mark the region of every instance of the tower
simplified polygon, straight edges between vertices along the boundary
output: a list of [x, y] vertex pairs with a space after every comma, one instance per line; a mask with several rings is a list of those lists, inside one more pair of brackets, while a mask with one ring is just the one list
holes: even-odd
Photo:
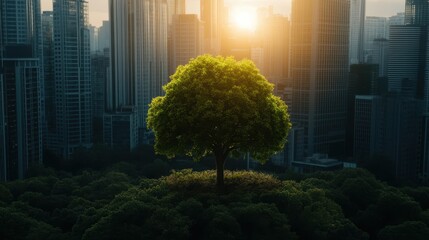
[[1, 2], [0, 9], [0, 79], [0, 180], [12, 180], [24, 177], [29, 165], [43, 163], [43, 138], [44, 115], [43, 88], [42, 49], [40, 4], [39, 0], [6, 0]]
[[293, 92], [291, 114], [292, 121], [295, 126], [304, 128], [304, 147], [307, 157], [316, 153], [327, 153], [334, 156], [340, 156], [344, 155], [346, 113], [346, 102], [349, 61], [349, 17], [350, 1], [346, 0], [292, 0], [291, 29], [291, 63], [290, 67]]
[[188, 63], [191, 58], [195, 58], [203, 53], [203, 48], [204, 30], [203, 26], [201, 22], [196, 14], [182, 14], [178, 15], [175, 15], [173, 19], [172, 32], [172, 47], [171, 51], [172, 61], [172, 66], [174, 70], [180, 65], [184, 65]]
[[364, 44], [364, 36], [365, 14], [365, 5], [366, 0], [350, 0], [350, 24], [349, 47], [349, 57], [350, 61], [349, 64], [363, 63], [364, 58], [363, 54]]
[[[114, 141], [115, 126], [109, 123], [114, 123], [112, 115], [126, 113], [129, 119], [130, 134], [124, 142], [132, 149], [136, 142], [129, 142], [137, 134], [138, 143], [147, 142], [151, 134], [146, 129], [146, 119], [149, 105], [153, 98], [163, 94], [162, 86], [168, 82], [168, 54], [167, 50], [168, 30], [168, 9], [166, 0], [109, 0], [111, 31], [111, 63], [110, 80], [107, 84], [107, 113], [105, 117], [104, 130], [105, 142], [111, 145], [115, 145]], [[138, 133], [133, 129], [138, 126]]]
[[200, 0], [200, 8], [201, 19], [204, 23], [204, 32], [205, 30], [204, 36], [205, 40], [204, 44], [205, 48], [205, 52], [214, 55], [218, 55], [221, 50], [222, 28], [224, 24], [224, 13], [223, 15], [224, 7], [224, 0]]
[[56, 152], [65, 158], [69, 158], [72, 153], [78, 148], [88, 148], [92, 146], [92, 132], [91, 99], [92, 95], [91, 90], [90, 59], [89, 31], [87, 20], [87, 0], [54, 0], [53, 5], [54, 31], [54, 46], [55, 99], [56, 139], [57, 144]]

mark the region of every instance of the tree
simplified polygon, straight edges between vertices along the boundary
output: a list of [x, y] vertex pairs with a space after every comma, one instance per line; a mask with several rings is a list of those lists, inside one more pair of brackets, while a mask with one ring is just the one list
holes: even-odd
[[215, 154], [217, 174], [217, 185], [221, 187], [224, 183], [224, 164], [229, 154], [250, 152], [254, 158], [262, 162], [278, 151], [282, 150], [286, 141], [288, 132], [291, 126], [286, 104], [278, 97], [273, 95], [273, 86], [260, 73], [254, 64], [248, 60], [237, 61], [230, 57], [226, 58], [204, 55], [191, 60], [186, 66], [179, 66], [175, 74], [171, 76], [171, 82], [164, 87], [165, 96], [155, 98], [150, 105], [147, 121], [149, 129], [152, 129], [155, 135], [155, 149], [158, 154], [164, 154], [171, 158], [178, 154], [183, 154], [191, 157], [197, 161], [211, 154]]

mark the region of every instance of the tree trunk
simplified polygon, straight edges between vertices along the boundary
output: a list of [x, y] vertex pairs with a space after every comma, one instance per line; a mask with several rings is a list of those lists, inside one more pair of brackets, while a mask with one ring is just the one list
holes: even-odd
[[224, 166], [226, 158], [221, 154], [217, 155], [216, 156], [216, 166], [217, 174], [216, 183], [217, 187], [222, 188], [224, 187]]

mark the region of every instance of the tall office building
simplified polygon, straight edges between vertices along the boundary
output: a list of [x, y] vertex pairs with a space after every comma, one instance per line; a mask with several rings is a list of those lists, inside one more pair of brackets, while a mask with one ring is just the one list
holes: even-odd
[[279, 88], [284, 88], [289, 74], [289, 54], [290, 32], [290, 22], [287, 17], [270, 13], [265, 15], [267, 17], [260, 17], [260, 25], [256, 33], [256, 35], [259, 40], [259, 44], [263, 54], [261, 70], [262, 74], [272, 83], [275, 85], [275, 91], [279, 90]]
[[94, 26], [90, 25], [88, 27], [89, 31], [90, 47], [90, 52], [93, 53], [94, 53], [99, 49], [98, 44], [98, 28]]
[[[112, 115], [128, 113], [128, 127], [134, 128], [133, 122], [137, 122], [139, 143], [149, 140], [150, 134], [146, 129], [146, 119], [149, 105], [153, 98], [163, 94], [162, 87], [168, 80], [168, 60], [167, 45], [168, 27], [167, 2], [163, 0], [109, 0], [111, 29], [111, 65], [110, 80], [107, 84], [107, 112], [104, 127], [105, 139], [110, 145], [115, 144], [107, 139], [114, 139], [115, 127], [112, 120]], [[128, 139], [121, 142], [130, 143], [130, 139], [134, 139], [135, 129], [131, 129]], [[136, 143], [131, 142], [130, 148], [134, 148]]]
[[110, 21], [103, 21], [102, 25], [98, 30], [98, 50], [102, 52], [103, 52], [105, 48], [110, 49], [111, 32], [110, 27]]
[[429, 23], [429, 0], [406, 0], [405, 9], [405, 20], [404, 18], [405, 25], [428, 25]]
[[393, 16], [389, 17], [389, 22], [388, 20], [389, 26], [394, 25], [404, 25], [405, 21], [405, 14], [404, 12], [400, 12]]
[[110, 53], [109, 49], [106, 49], [102, 52], [97, 52], [91, 55], [91, 64], [92, 98], [92, 110], [94, 139], [94, 143], [103, 143], [103, 116], [105, 112], [106, 108], [106, 85], [110, 77], [109, 72], [110, 57]]
[[389, 56], [388, 72], [389, 86], [389, 91], [394, 92], [401, 92], [411, 98], [415, 97], [422, 98], [423, 92], [425, 73], [426, 40], [427, 36], [426, 28], [421, 26], [411, 25], [395, 25], [390, 27]]
[[54, 29], [54, 46], [55, 98], [56, 138], [58, 145], [55, 151], [63, 157], [68, 158], [78, 148], [83, 147], [88, 148], [92, 146], [92, 132], [91, 99], [92, 95], [91, 90], [90, 59], [89, 33], [87, 19], [87, 0], [54, 0], [53, 5]]
[[311, 156], [315, 153], [327, 153], [334, 156], [344, 156], [345, 145], [347, 84], [348, 79], [349, 41], [350, 1], [346, 0], [292, 0], [291, 29], [291, 77], [293, 92], [291, 113], [292, 121], [295, 126], [304, 128], [304, 147], [307, 156]]
[[174, 15], [183, 14], [187, 13], [186, 12], [186, 0], [165, 0], [167, 1], [168, 19], [168, 23], [170, 27], [173, 23], [173, 19]]
[[224, 0], [200, 0], [200, 9], [201, 19], [204, 23], [204, 27], [205, 35], [204, 33], [205, 40], [204, 44], [205, 48], [205, 53], [210, 53], [208, 54], [216, 55], [220, 54], [221, 49], [222, 33], [222, 29], [225, 25], [224, 10], [225, 10], [224, 5]]
[[[384, 175], [389, 175], [396, 180], [401, 181], [407, 180], [416, 181], [420, 177], [421, 171], [420, 160], [422, 156], [420, 136], [422, 129], [421, 106], [421, 101], [416, 99], [404, 97], [398, 94], [390, 94], [392, 95], [382, 97], [378, 96], [356, 96], [354, 148], [354, 157], [360, 166], [371, 166], [383, 164], [381, 167]], [[383, 158], [385, 162], [380, 162]]]
[[364, 32], [365, 14], [366, 0], [350, 0], [350, 24], [349, 47], [349, 64], [363, 63], [364, 59]]
[[173, 35], [173, 29], [174, 19], [175, 15], [181, 15], [186, 13], [186, 1], [184, 0], [166, 0], [167, 2], [168, 18], [168, 75], [170, 76], [175, 73], [177, 65], [174, 62], [174, 51], [173, 47], [174, 42]]
[[184, 65], [188, 63], [191, 58], [194, 58], [202, 54], [204, 50], [203, 46], [204, 36], [204, 30], [203, 25], [196, 14], [182, 14], [180, 15], [176, 15], [173, 17], [172, 34], [172, 47], [171, 51], [172, 61], [172, 66], [175, 70], [179, 65]]
[[365, 26], [364, 51], [365, 63], [372, 64], [379, 64], [379, 76], [387, 76], [388, 49], [388, 45], [389, 27], [387, 18], [383, 17], [378, 17], [370, 16], [366, 17]]
[[44, 11], [42, 15], [42, 27], [43, 49], [43, 58], [44, 80], [44, 86], [45, 114], [45, 118], [46, 124], [44, 134], [44, 140], [45, 148], [50, 149], [54, 149], [56, 144], [55, 135], [54, 136], [56, 123], [55, 116], [55, 88], [54, 65], [54, 58], [53, 25], [53, 11]]
[[5, 0], [0, 3], [0, 65], [0, 139], [0, 180], [12, 180], [24, 177], [29, 165], [42, 163], [43, 158], [43, 127], [44, 117], [43, 88], [42, 49], [40, 0]]

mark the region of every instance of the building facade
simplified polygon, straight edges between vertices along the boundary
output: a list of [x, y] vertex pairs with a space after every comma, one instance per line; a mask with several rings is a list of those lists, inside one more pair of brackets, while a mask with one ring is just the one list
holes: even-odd
[[220, 54], [221, 49], [222, 35], [223, 30], [221, 29], [225, 26], [224, 9], [224, 0], [200, 0], [200, 12], [201, 20], [204, 24], [204, 36], [205, 40], [204, 43], [205, 49], [205, 53], [210, 53], [208, 54], [216, 55]]
[[54, 151], [61, 156], [68, 159], [75, 150], [82, 147], [87, 148], [92, 147], [92, 103], [90, 63], [90, 55], [89, 32], [87, 20], [87, 1], [83, 0], [54, 0], [53, 5], [54, 31], [54, 62], [55, 84], [55, 110], [56, 128], [55, 132], [57, 145]]
[[182, 14], [178, 15], [174, 15], [173, 19], [172, 30], [172, 44], [171, 53], [172, 61], [171, 63], [174, 70], [180, 65], [184, 65], [188, 63], [190, 59], [194, 58], [202, 54], [203, 54], [204, 48], [203, 44], [204, 42], [204, 30], [203, 25], [196, 14]]
[[364, 36], [365, 20], [366, 0], [350, 0], [350, 24], [349, 47], [349, 65], [354, 64], [363, 63], [364, 59]]
[[[106, 108], [109, 115], [113, 113], [121, 114], [123, 108], [134, 110], [129, 114], [137, 114], [137, 120], [139, 143], [147, 142], [151, 135], [146, 128], [146, 121], [149, 105], [153, 98], [163, 95], [162, 86], [168, 82], [168, 53], [167, 49], [168, 33], [168, 15], [167, 2], [164, 0], [146, 0], [142, 1], [134, 0], [110, 0], [109, 3], [111, 28], [110, 67], [111, 65], [110, 78], [106, 86], [107, 92], [107, 97]], [[104, 129], [105, 134], [109, 129]], [[111, 131], [115, 131], [112, 127]]]
[[43, 160], [43, 138], [44, 116], [43, 86], [42, 51], [40, 2], [36, 0], [7, 0], [1, 2], [0, 7], [0, 70], [0, 160], [0, 181], [13, 180], [24, 177], [29, 166], [33, 164], [41, 164]]
[[295, 126], [304, 128], [304, 148], [307, 157], [317, 153], [327, 153], [335, 157], [344, 155], [345, 144], [347, 87], [349, 63], [349, 17], [350, 1], [336, 0], [293, 0], [292, 5], [291, 32], [291, 79], [293, 91], [291, 113], [292, 122]]

